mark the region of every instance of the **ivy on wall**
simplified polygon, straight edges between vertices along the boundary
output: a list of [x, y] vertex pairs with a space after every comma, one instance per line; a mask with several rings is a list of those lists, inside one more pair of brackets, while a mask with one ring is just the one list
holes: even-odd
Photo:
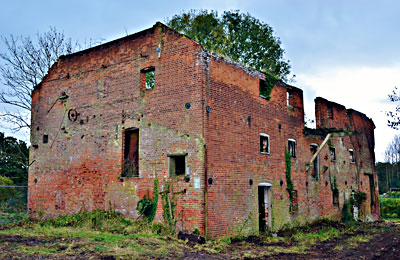
[[289, 207], [290, 211], [293, 211], [294, 192], [294, 186], [293, 182], [291, 178], [291, 155], [287, 150], [285, 147], [285, 155], [286, 173], [286, 178], [287, 186], [286, 190], [288, 191], [290, 202]]
[[260, 80], [259, 93], [260, 96], [264, 97], [268, 100], [270, 99], [270, 95], [274, 86], [279, 80], [279, 79], [271, 74], [267, 73], [265, 73], [265, 80]]

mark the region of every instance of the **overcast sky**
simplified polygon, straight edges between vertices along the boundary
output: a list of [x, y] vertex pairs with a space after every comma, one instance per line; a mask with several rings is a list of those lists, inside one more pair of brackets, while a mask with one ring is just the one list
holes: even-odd
[[[397, 132], [386, 127], [386, 117], [383, 111], [392, 108], [386, 97], [395, 86], [400, 86], [400, 14], [400, 1], [322, 0], [291, 0], [201, 1], [117, 1], [96, 0], [40, 1], [18, 1], [0, 0], [2, 8], [0, 19], [0, 35], [5, 36], [14, 35], [33, 36], [39, 32], [45, 32], [53, 25], [65, 35], [81, 42], [91, 39], [101, 39], [105, 42], [151, 27], [157, 20], [163, 22], [168, 18], [185, 10], [196, 9], [216, 10], [220, 13], [226, 10], [238, 10], [249, 13], [253, 16], [271, 25], [282, 42], [282, 46], [286, 51], [285, 56], [290, 62], [296, 82], [292, 84], [304, 90], [306, 116], [312, 118], [314, 113], [313, 100], [317, 95], [360, 111], [372, 118], [376, 126], [375, 136], [377, 161], [383, 161], [383, 151]], [[30, 139], [27, 133], [16, 133], [18, 137], [26, 141]], [[0, 131], [11, 133], [0, 125]], [[4, 52], [4, 44], [0, 42], [0, 50]]]

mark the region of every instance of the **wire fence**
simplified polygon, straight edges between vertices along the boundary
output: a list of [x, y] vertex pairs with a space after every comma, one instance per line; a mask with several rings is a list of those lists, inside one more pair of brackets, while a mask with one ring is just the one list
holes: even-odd
[[28, 210], [29, 206], [29, 202], [30, 192], [29, 186], [0, 186], [0, 223], [9, 223], [18, 222], [30, 216]]

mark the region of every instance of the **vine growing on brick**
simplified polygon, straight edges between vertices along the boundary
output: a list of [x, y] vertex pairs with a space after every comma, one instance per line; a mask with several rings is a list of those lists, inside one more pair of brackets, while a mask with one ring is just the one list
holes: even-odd
[[332, 192], [338, 191], [338, 189], [336, 181], [336, 176], [333, 177], [333, 183], [332, 181], [330, 171], [329, 173], [330, 187]]
[[294, 186], [293, 182], [291, 178], [291, 155], [287, 150], [285, 147], [285, 155], [286, 173], [286, 178], [287, 186], [286, 190], [287, 190], [289, 195], [290, 203], [289, 207], [290, 211], [293, 211], [294, 192]]
[[146, 195], [140, 200], [138, 201], [137, 205], [136, 210], [138, 210], [140, 215], [141, 216], [145, 217], [148, 221], [150, 223], [153, 221], [156, 213], [158, 201], [158, 191], [159, 181], [158, 179], [154, 179], [153, 196], [153, 200], [152, 200]]
[[170, 196], [170, 193], [173, 194], [170, 190], [171, 190], [171, 184], [167, 182], [165, 186], [165, 191], [161, 193], [162, 201], [163, 212], [163, 216], [165, 223], [169, 225], [171, 228], [175, 229], [176, 222], [177, 222], [174, 216], [175, 211], [176, 203], [174, 200], [173, 196]]

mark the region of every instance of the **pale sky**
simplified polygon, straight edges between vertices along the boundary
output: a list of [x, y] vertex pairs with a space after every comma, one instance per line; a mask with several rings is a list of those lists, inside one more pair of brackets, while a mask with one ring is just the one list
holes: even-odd
[[[105, 42], [151, 27], [157, 20], [165, 23], [165, 19], [186, 10], [195, 9], [217, 10], [220, 14], [226, 10], [238, 10], [248, 13], [273, 27], [276, 35], [282, 42], [282, 47], [286, 50], [285, 59], [290, 60], [292, 74], [296, 75], [296, 83], [290, 83], [304, 90], [306, 117], [314, 117], [313, 98], [320, 96], [364, 113], [373, 120], [376, 126], [375, 135], [377, 161], [382, 161], [385, 148], [397, 132], [388, 128], [384, 111], [393, 106], [388, 102], [387, 96], [395, 86], [400, 86], [400, 14], [400, 1], [322, 0], [299, 0], [195, 1], [191, 0], [179, 1], [163, 1], [79, 0], [57, 1], [53, 0], [39, 1], [18, 1], [0, 0], [2, 8], [0, 19], [0, 35], [5, 36], [13, 35], [32, 36], [39, 32], [45, 32], [53, 25], [65, 35], [81, 42], [91, 39], [101, 39]], [[29, 137], [27, 132], [13, 133], [18, 138], [28, 141]], [[12, 133], [0, 124], [0, 130], [8, 134]], [[0, 42], [0, 51], [4, 51], [4, 43]], [[4, 107], [0, 103], [0, 112]]]

